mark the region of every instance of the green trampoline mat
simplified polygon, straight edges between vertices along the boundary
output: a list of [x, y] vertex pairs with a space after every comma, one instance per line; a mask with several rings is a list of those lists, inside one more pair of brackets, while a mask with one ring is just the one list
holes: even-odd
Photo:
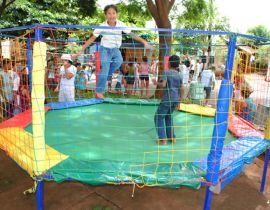
[[[159, 183], [167, 183], [166, 176], [178, 180], [180, 175], [185, 181], [201, 176], [205, 172], [198, 172], [198, 169], [191, 163], [208, 155], [210, 147], [214, 123], [212, 117], [205, 117], [188, 113], [176, 111], [174, 113], [174, 123], [177, 140], [176, 144], [170, 144], [158, 146], [156, 143], [157, 136], [154, 124], [154, 117], [157, 106], [153, 105], [142, 105], [114, 104], [104, 103], [95, 105], [66, 109], [49, 111], [46, 115], [46, 119], [45, 140], [47, 144], [60, 152], [70, 157], [50, 170], [56, 180], [63, 180], [71, 177], [87, 183], [96, 184], [111, 182], [117, 182], [130, 180], [130, 176], [140, 182], [145, 183], [148, 178], [148, 184]], [[226, 143], [234, 139], [231, 135], [226, 142]], [[31, 132], [32, 127], [28, 126], [26, 130]], [[193, 183], [186, 184], [196, 188]], [[154, 178], [151, 174], [155, 174]], [[158, 177], [159, 174], [162, 178]]]

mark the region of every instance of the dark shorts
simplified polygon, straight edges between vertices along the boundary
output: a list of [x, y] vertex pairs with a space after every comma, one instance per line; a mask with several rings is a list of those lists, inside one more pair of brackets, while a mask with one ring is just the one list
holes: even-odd
[[190, 74], [193, 75], [194, 75], [195, 70], [194, 72], [194, 70], [190, 70]]
[[132, 85], [134, 84], [135, 80], [134, 76], [126, 76], [125, 78], [127, 82], [127, 84]]
[[139, 76], [140, 80], [150, 81], [149, 80], [149, 75], [141, 75]]
[[121, 83], [119, 82], [117, 82], [115, 86], [115, 90], [121, 90]]
[[211, 87], [204, 87], [204, 89], [206, 93], [206, 99], [209, 99], [211, 95]]

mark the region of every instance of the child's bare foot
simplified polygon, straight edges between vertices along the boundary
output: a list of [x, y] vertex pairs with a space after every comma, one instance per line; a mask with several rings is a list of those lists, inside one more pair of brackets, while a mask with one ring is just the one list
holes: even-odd
[[99, 99], [103, 99], [104, 97], [104, 95], [100, 93], [95, 93], [95, 98]]
[[167, 144], [167, 140], [163, 139], [159, 139], [155, 142], [160, 145], [166, 145]]

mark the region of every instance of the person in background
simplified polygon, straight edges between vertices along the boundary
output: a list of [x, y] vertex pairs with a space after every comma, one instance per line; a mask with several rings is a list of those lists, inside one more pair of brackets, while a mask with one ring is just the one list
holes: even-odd
[[14, 102], [14, 115], [18, 114], [19, 112], [20, 114], [20, 96], [19, 92], [20, 84], [20, 77], [18, 73], [17, 74], [17, 70], [16, 65], [13, 69], [13, 86]]
[[241, 95], [243, 99], [241, 100], [237, 100], [235, 103], [235, 109], [236, 113], [244, 119], [251, 123], [253, 123], [255, 118], [257, 108], [256, 104], [255, 104], [250, 96], [252, 92], [247, 88], [243, 88], [241, 91]]
[[148, 65], [148, 60], [147, 56], [143, 56], [143, 62], [139, 65], [139, 69], [141, 86], [140, 89], [141, 87], [141, 97], [143, 97], [144, 87], [145, 89], [145, 97], [147, 98], [149, 95], [149, 76], [150, 68], [151, 68], [149, 64]]
[[77, 86], [79, 98], [83, 98], [85, 96], [86, 88], [87, 80], [87, 76], [84, 70], [81, 69], [78, 73], [77, 82]]
[[181, 75], [182, 79], [181, 97], [181, 100], [183, 100], [187, 99], [189, 91], [189, 86], [190, 88], [189, 81], [189, 71], [185, 64], [184, 65], [184, 61], [182, 61], [180, 66], [180, 70], [179, 74]]
[[60, 84], [56, 87], [55, 92], [59, 92], [59, 102], [64, 102], [75, 101], [75, 85], [76, 67], [72, 65], [72, 59], [70, 55], [71, 54], [63, 54], [61, 57], [63, 64], [60, 69]]
[[134, 59], [130, 58], [128, 64], [126, 66], [125, 71], [126, 75], [125, 77], [127, 85], [126, 89], [126, 93], [127, 95], [131, 95], [133, 91], [133, 88], [135, 80], [135, 72], [136, 68], [134, 64]]
[[13, 117], [14, 111], [14, 96], [13, 87], [14, 73], [12, 70], [12, 63], [9, 59], [5, 58], [4, 60], [3, 58], [3, 68], [0, 72], [0, 93], [3, 99], [3, 108], [4, 106], [3, 114], [4, 118], [9, 118]]
[[201, 74], [201, 81], [204, 86], [204, 91], [205, 89], [206, 95], [204, 105], [207, 106], [209, 105], [209, 100], [211, 96], [211, 92], [215, 87], [215, 75], [214, 70], [215, 72], [215, 66], [211, 66], [209, 70], [203, 70]]
[[123, 76], [122, 71], [119, 70], [117, 77], [117, 82], [115, 86], [115, 90], [117, 94], [121, 94], [122, 88], [122, 84]]

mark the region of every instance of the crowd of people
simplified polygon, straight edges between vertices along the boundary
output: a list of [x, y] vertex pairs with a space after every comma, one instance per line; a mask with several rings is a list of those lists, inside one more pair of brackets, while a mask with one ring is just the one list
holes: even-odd
[[17, 114], [26, 110], [30, 107], [30, 95], [28, 77], [28, 68], [21, 63], [20, 61], [14, 62], [7, 58], [3, 58], [1, 63], [0, 78], [0, 89], [1, 111], [1, 120], [5, 119], [10, 118]]
[[[62, 54], [61, 59], [61, 66], [56, 65], [55, 58], [51, 57], [47, 59], [46, 74], [46, 87], [48, 91], [58, 92], [58, 98], [59, 102], [68, 102], [75, 101], [76, 92], [81, 99], [87, 90], [87, 85], [91, 78], [93, 71], [89, 65], [82, 65], [75, 60], [90, 45], [95, 41], [98, 36], [102, 35], [100, 49], [99, 47], [101, 68], [98, 75], [97, 83], [95, 89], [95, 97], [103, 100], [105, 92], [110, 91], [120, 94], [133, 95], [139, 90], [138, 95], [143, 98], [150, 98], [150, 82], [163, 90], [163, 96], [154, 118], [158, 136], [158, 144], [165, 144], [169, 141], [174, 143], [176, 138], [173, 129], [173, 124], [172, 113], [182, 100], [190, 99], [194, 103], [198, 103], [202, 105], [208, 106], [211, 98], [211, 93], [214, 88], [216, 83], [215, 72], [215, 66], [206, 64], [200, 57], [184, 55], [181, 60], [179, 56], [175, 55], [169, 57], [168, 70], [164, 71], [162, 76], [159, 74], [158, 61], [147, 56], [143, 56], [139, 63], [135, 57], [131, 57], [124, 63], [122, 55], [119, 49], [122, 42], [122, 32], [130, 34], [132, 38], [144, 44], [145, 49], [151, 49], [152, 47], [148, 42], [139, 36], [134, 34], [129, 30], [95, 29], [89, 40], [83, 45], [81, 50], [74, 55], [68, 54]], [[3, 109], [2, 114], [4, 118], [10, 118], [16, 114], [24, 111], [30, 107], [30, 93], [27, 68], [18, 63], [14, 63], [7, 59], [3, 59], [2, 66], [0, 73], [0, 98]], [[125, 24], [117, 19], [118, 11], [116, 5], [107, 5], [104, 10], [106, 21], [100, 26], [119, 27], [126, 28]], [[256, 109], [249, 98], [250, 92], [241, 92], [240, 96], [243, 100], [236, 101], [236, 111], [244, 116], [248, 109]], [[112, 82], [114, 75], [117, 75], [116, 87], [112, 88]], [[151, 80], [150, 75], [153, 75]]]

